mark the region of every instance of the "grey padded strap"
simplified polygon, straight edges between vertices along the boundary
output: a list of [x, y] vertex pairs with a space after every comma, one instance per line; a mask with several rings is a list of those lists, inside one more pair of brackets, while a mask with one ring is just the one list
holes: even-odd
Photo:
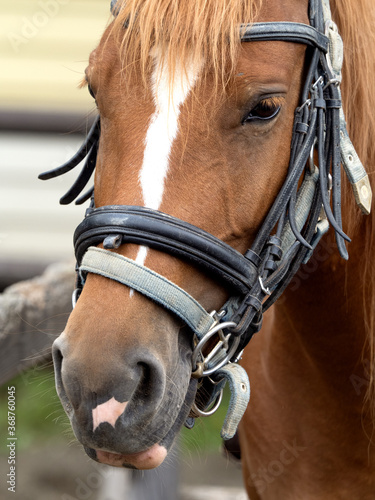
[[246, 372], [243, 367], [242, 367], [236, 363], [230, 363], [217, 371], [216, 377], [219, 379], [222, 377], [228, 383], [231, 394], [228, 408], [221, 432], [221, 437], [225, 440], [233, 438], [237, 430], [238, 425], [244, 414], [248, 405], [250, 398], [250, 383]]
[[200, 338], [206, 334], [215, 322], [214, 318], [192, 297], [186, 292], [176, 285], [162, 276], [147, 268], [123, 256], [104, 249], [93, 247], [89, 247], [82, 260], [80, 268], [80, 273], [83, 280], [85, 273], [91, 272], [122, 283], [150, 298], [169, 310], [173, 312], [183, 320], [197, 335]]

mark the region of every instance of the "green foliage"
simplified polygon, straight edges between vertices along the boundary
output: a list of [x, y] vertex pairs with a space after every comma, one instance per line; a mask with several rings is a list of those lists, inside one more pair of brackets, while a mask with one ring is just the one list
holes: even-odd
[[[22, 374], [0, 387], [0, 427], [2, 436], [8, 436], [7, 424], [8, 416], [8, 387], [15, 387], [16, 426], [17, 448], [21, 450], [50, 439], [53, 438], [61, 438], [62, 431], [67, 428], [67, 418], [64, 413], [55, 391], [53, 371], [49, 368], [44, 368], [36, 367]], [[6, 452], [6, 439], [0, 441], [0, 452]]]

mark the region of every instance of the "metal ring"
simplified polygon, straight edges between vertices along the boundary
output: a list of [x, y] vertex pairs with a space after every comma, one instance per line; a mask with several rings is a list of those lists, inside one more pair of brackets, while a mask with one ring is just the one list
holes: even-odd
[[207, 376], [211, 375], [224, 366], [229, 362], [232, 356], [235, 352], [240, 342], [241, 338], [240, 336], [236, 336], [234, 341], [230, 349], [224, 359], [212, 368], [205, 370], [203, 370], [202, 376]]
[[208, 376], [208, 380], [212, 383], [211, 384], [215, 386], [221, 383], [222, 381], [223, 383], [224, 378], [225, 377], [223, 377], [216, 381], [211, 378], [212, 377]]
[[[233, 322], [227, 321], [229, 322], [218, 323], [212, 327], [202, 339], [198, 343], [195, 347], [192, 356], [192, 365], [193, 377], [198, 378], [210, 375], [219, 369], [227, 363], [230, 359], [239, 345], [240, 339], [239, 337], [236, 337], [232, 345], [228, 351], [226, 351], [226, 355], [221, 361], [211, 368], [207, 369], [203, 369], [207, 359], [203, 357], [202, 350], [203, 347], [210, 338], [219, 331], [225, 328], [232, 328], [237, 326], [237, 324]], [[203, 359], [202, 362], [198, 362], [198, 356], [201, 355]], [[201, 365], [199, 371], [197, 371], [199, 365]], [[232, 335], [229, 332], [228, 336]], [[194, 372], [197, 372], [195, 375]]]
[[232, 328], [237, 326], [237, 324], [233, 322], [228, 321], [228, 322], [219, 323], [213, 326], [207, 333], [198, 343], [195, 347], [193, 352], [192, 359], [193, 371], [195, 366], [196, 367], [198, 355], [201, 351], [201, 349], [210, 338], [216, 333], [224, 328]]
[[199, 416], [203, 417], [207, 417], [212, 415], [216, 412], [220, 405], [222, 400], [223, 394], [223, 388], [218, 395], [215, 401], [212, 403], [213, 405], [211, 409], [207, 411], [201, 410], [196, 405], [195, 401], [193, 402], [192, 407], [193, 412]]

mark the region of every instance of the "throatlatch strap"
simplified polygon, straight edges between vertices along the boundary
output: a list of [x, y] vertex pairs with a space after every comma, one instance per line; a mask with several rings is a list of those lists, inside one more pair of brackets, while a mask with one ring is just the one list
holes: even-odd
[[80, 274], [84, 281], [84, 274], [88, 272], [98, 274], [126, 285], [152, 299], [178, 316], [195, 332], [199, 339], [206, 334], [215, 322], [214, 318], [192, 297], [186, 292], [176, 285], [162, 276], [147, 268], [123, 256], [104, 249], [94, 247], [90, 247], [84, 256], [80, 268]]

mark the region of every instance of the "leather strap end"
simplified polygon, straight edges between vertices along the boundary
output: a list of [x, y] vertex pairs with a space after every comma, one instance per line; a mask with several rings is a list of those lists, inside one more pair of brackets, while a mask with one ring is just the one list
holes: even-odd
[[365, 215], [369, 215], [371, 211], [372, 197], [372, 192], [369, 180], [367, 173], [364, 177], [357, 182], [351, 184], [356, 202], [357, 204]]

